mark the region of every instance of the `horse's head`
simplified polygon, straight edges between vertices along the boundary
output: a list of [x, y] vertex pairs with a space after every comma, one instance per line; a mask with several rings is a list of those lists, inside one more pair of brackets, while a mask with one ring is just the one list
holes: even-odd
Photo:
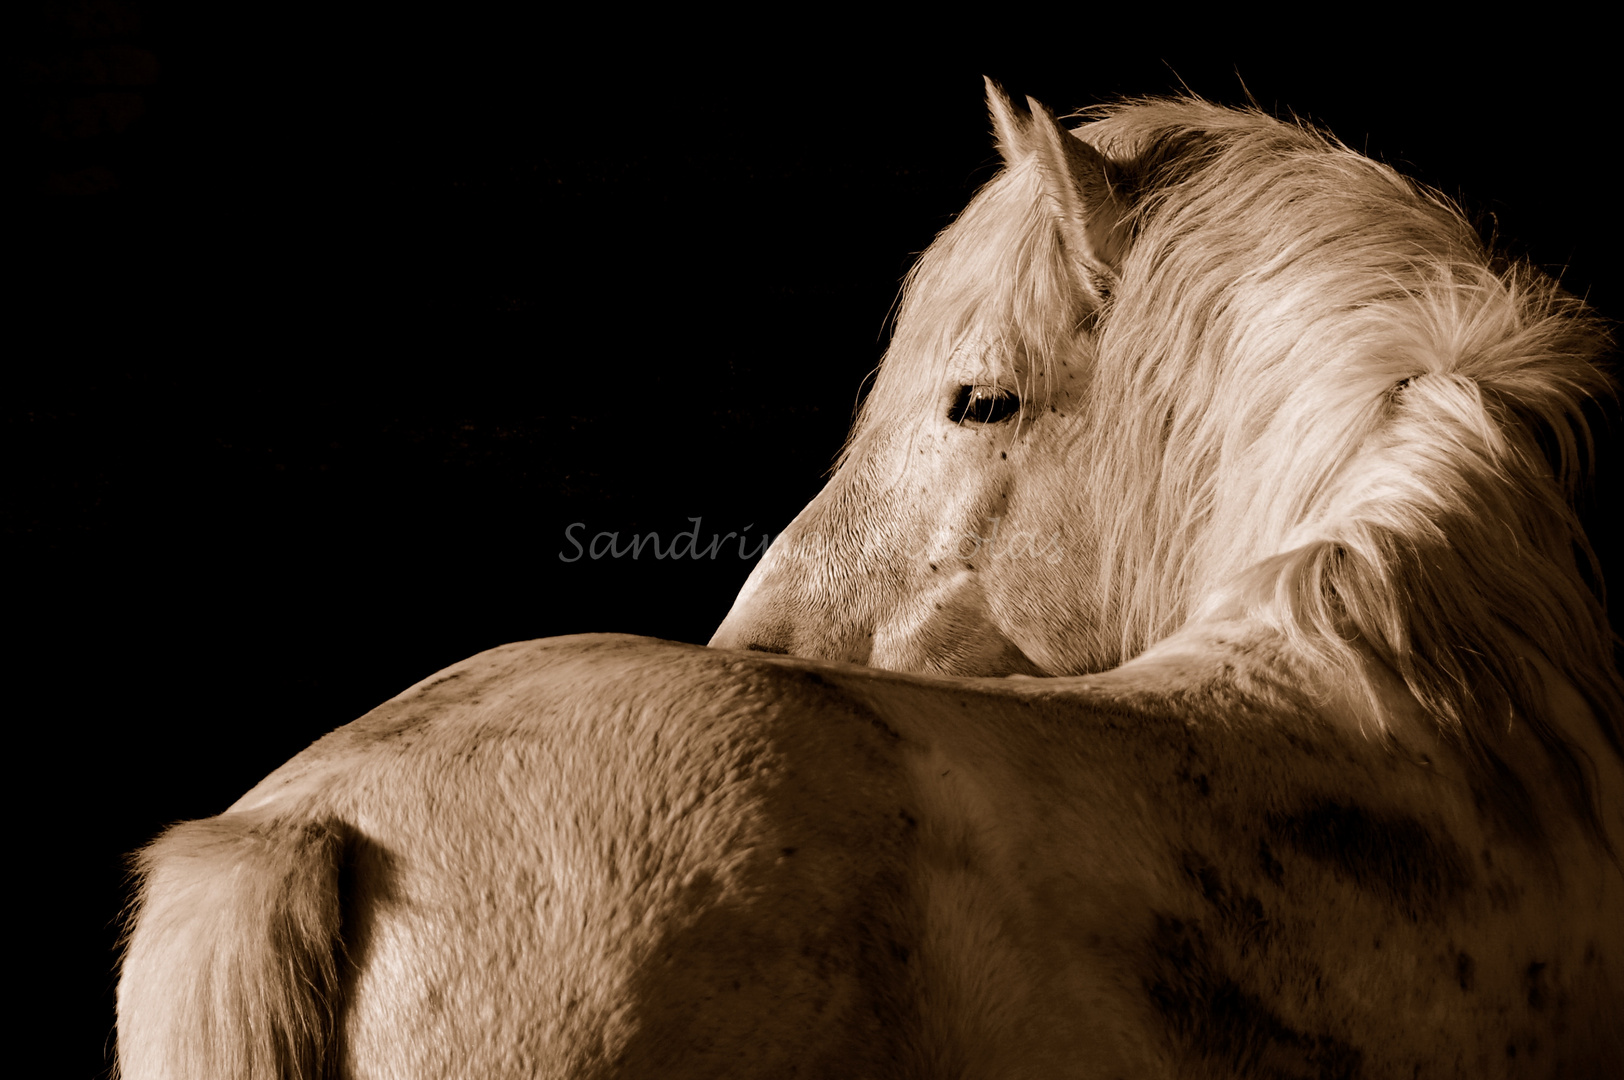
[[1134, 102], [1097, 110], [1092, 122], [1068, 133], [1039, 103], [1020, 110], [989, 82], [989, 103], [1005, 167], [921, 258], [907, 283], [892, 344], [830, 484], [776, 541], [744, 588], [712, 644], [951, 674], [1080, 673], [1111, 668], [1200, 619], [1242, 619], [1274, 631], [1313, 666], [1355, 676], [1375, 659], [1448, 727], [1526, 698], [1517, 673], [1532, 640], [1595, 698], [1612, 695], [1611, 654], [1606, 620], [1575, 566], [1584, 544], [1561, 481], [1585, 434], [1578, 404], [1606, 384], [1594, 360], [1605, 339], [1576, 303], [1540, 274], [1495, 260], [1452, 204], [1313, 130], [1192, 100]]
[[1087, 476], [1086, 403], [1099, 348], [1097, 318], [1116, 280], [1127, 233], [1126, 206], [1112, 183], [1114, 168], [1091, 144], [1064, 132], [1040, 105], [1027, 115], [989, 84], [990, 101], [1006, 168], [932, 246], [909, 277], [891, 348], [830, 484], [777, 540], [750, 579], [712, 643], [859, 662], [892, 669], [977, 674], [1066, 672], [1106, 666], [1120, 654], [1112, 620], [1094, 574], [1099, 507], [1079, 479]]

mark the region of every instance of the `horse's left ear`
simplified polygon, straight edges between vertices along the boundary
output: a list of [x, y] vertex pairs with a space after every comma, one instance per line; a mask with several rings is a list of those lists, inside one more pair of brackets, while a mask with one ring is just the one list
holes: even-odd
[[1086, 141], [1064, 130], [1046, 106], [1028, 96], [1029, 112], [1014, 104], [1000, 86], [989, 78], [986, 82], [988, 101], [1001, 154], [1009, 166], [1034, 157], [1044, 176], [1047, 193], [1057, 202], [1060, 230], [1068, 248], [1093, 272], [1114, 278], [1126, 248], [1126, 205], [1113, 189], [1106, 157]]

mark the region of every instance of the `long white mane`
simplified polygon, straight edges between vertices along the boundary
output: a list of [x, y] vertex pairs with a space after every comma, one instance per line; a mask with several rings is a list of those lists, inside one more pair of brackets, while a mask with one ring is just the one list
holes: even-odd
[[1093, 473], [1075, 478], [1095, 498], [1113, 501], [1096, 536], [1098, 588], [1115, 615], [1090, 667], [1109, 667], [1129, 659], [1203, 611], [1241, 609], [1282, 629], [1302, 657], [1381, 707], [1366, 675], [1373, 658], [1399, 676], [1442, 730], [1481, 766], [1481, 782], [1518, 826], [1524, 797], [1496, 749], [1509, 726], [1524, 722], [1547, 744], [1573, 801], [1593, 820], [1586, 761], [1550, 725], [1533, 658], [1547, 660], [1579, 688], [1619, 753], [1624, 693], [1613, 665], [1613, 639], [1601, 603], [1581, 582], [1594, 559], [1569, 503], [1588, 437], [1582, 403], [1610, 390], [1598, 360], [1609, 341], [1599, 322], [1544, 274], [1492, 255], [1453, 203], [1310, 128], [1188, 99], [1129, 103], [1091, 110], [1076, 134], [1105, 154], [1114, 195], [1128, 212], [1120, 227], [1126, 254], [1099, 304], [1080, 286], [1035, 160], [1013, 165], [985, 188], [917, 265], [906, 287], [893, 346], [851, 439], [920, 413], [932, 370], [971, 334], [1002, 327], [1002, 351], [1025, 350], [1027, 379], [1053, 378], [1057, 352], [1079, 357], [1092, 383], [1073, 437], [1088, 440]]

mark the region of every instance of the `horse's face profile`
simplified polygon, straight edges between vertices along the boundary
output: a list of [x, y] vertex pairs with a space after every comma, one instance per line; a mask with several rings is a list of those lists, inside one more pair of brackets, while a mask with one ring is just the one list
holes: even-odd
[[1094, 350], [1085, 335], [1066, 342], [1053, 358], [1059, 379], [1038, 377], [1025, 350], [991, 334], [979, 338], [973, 330], [939, 362], [925, 393], [911, 396], [912, 415], [872, 417], [854, 437], [839, 472], [770, 549], [712, 643], [856, 662], [893, 670], [969, 675], [1062, 673], [1106, 667], [1114, 649], [1088, 569], [1090, 518], [1096, 511], [1075, 482], [1079, 397]]
[[[998, 115], [1007, 169], [940, 239], [912, 276], [892, 347], [831, 482], [777, 540], [751, 577], [712, 644], [851, 661], [889, 669], [971, 675], [1074, 672], [1108, 666], [1118, 646], [1090, 569], [1098, 507], [1075, 478], [1084, 474], [1086, 399], [1098, 350], [1092, 323], [1100, 308], [1108, 264], [1093, 275], [1069, 269], [1058, 222], [1031, 214], [1059, 174], [1046, 171], [1070, 148], [1082, 170], [1099, 158], [1086, 143], [1042, 145], [1045, 131], [1005, 107]], [[1095, 261], [1105, 246], [1090, 244], [1084, 256]]]

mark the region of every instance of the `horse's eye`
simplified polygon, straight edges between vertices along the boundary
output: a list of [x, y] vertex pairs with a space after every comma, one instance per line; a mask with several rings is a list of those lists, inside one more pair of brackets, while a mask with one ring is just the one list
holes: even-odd
[[998, 386], [984, 385], [965, 385], [960, 387], [949, 413], [949, 419], [955, 423], [971, 422], [985, 424], [1002, 422], [1014, 416], [1020, 406], [1019, 397], [1013, 392]]

